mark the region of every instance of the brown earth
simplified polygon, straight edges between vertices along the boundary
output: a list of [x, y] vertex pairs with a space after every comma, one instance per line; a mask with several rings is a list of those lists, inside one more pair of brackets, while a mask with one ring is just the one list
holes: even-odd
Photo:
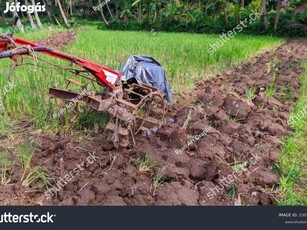
[[[8, 185], [0, 186], [0, 205], [152, 205], [274, 205], [278, 196], [278, 182], [279, 178], [274, 165], [281, 155], [281, 138], [292, 133], [287, 123], [291, 109], [299, 95], [300, 79], [303, 69], [300, 65], [306, 55], [307, 42], [291, 40], [282, 45], [274, 52], [268, 51], [237, 67], [213, 79], [198, 83], [192, 91], [181, 97], [173, 107], [178, 109], [174, 122], [170, 121], [152, 137], [138, 137], [137, 146], [131, 149], [113, 149], [107, 144], [102, 132], [87, 138], [74, 134], [59, 134], [53, 137], [37, 135], [36, 139], [37, 145], [31, 166], [41, 166], [43, 170], [49, 174], [51, 184], [56, 187], [56, 183], [69, 174], [76, 175], [50, 199], [43, 195], [48, 192], [40, 181], [28, 188], [23, 187], [20, 181], [22, 169], [10, 169], [10, 181]], [[146, 155], [158, 164], [149, 171], [140, 168], [133, 159]], [[276, 90], [273, 98], [265, 98], [265, 92], [272, 84]], [[255, 86], [255, 96], [251, 101], [247, 101], [247, 90]], [[96, 157], [94, 162], [90, 164], [84, 163], [90, 152], [94, 152]], [[162, 174], [163, 183], [159, 180], [153, 180]], [[79, 166], [83, 168], [77, 174], [75, 169]]]
[[66, 46], [75, 42], [76, 31], [74, 30], [70, 30], [66, 31], [63, 31], [54, 33], [49, 37], [48, 38], [37, 41], [37, 43], [52, 48], [59, 50], [61, 50]]

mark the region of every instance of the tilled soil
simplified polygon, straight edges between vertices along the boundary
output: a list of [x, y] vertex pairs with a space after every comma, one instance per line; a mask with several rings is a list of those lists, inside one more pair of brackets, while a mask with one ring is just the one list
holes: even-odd
[[[292, 108], [299, 94], [300, 80], [303, 70], [300, 64], [305, 58], [307, 45], [306, 41], [296, 41], [292, 40], [280, 46], [274, 53], [268, 51], [237, 67], [213, 79], [198, 83], [193, 90], [182, 97], [173, 107], [178, 109], [176, 116], [157, 132], [155, 136], [147, 137], [138, 137], [137, 146], [131, 149], [112, 149], [106, 142], [103, 133], [84, 139], [78, 135], [60, 134], [54, 137], [42, 136], [37, 139], [38, 144], [32, 162], [33, 167], [39, 165], [50, 175], [52, 187], [43, 190], [43, 184], [39, 182], [26, 189], [19, 182], [23, 170], [11, 171], [10, 185], [0, 186], [0, 205], [32, 204], [47, 205], [274, 205], [278, 196], [278, 185], [279, 177], [275, 165], [281, 154], [281, 138], [292, 133], [287, 123]], [[146, 167], [136, 160], [146, 156], [157, 163], [151, 167]], [[86, 163], [89, 153], [95, 153], [95, 162]], [[247, 99], [247, 91], [254, 87], [254, 98]], [[268, 98], [268, 89], [275, 90], [274, 96]], [[71, 176], [68, 183], [62, 183], [67, 174]], [[50, 196], [56, 189], [56, 195]]]
[[48, 38], [37, 41], [38, 44], [44, 45], [54, 49], [61, 50], [66, 46], [75, 42], [76, 31], [72, 30], [67, 30], [69, 31], [63, 31], [54, 33], [49, 37]]

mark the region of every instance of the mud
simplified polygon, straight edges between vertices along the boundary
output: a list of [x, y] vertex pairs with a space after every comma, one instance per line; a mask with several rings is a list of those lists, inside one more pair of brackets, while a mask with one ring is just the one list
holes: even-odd
[[[278, 185], [279, 177], [275, 165], [281, 154], [281, 138], [293, 133], [286, 122], [299, 94], [300, 80], [303, 70], [300, 64], [306, 56], [307, 43], [302, 41], [288, 41], [274, 52], [266, 52], [220, 76], [197, 84], [194, 90], [180, 98], [174, 106], [178, 110], [173, 122], [168, 122], [155, 136], [138, 138], [136, 147], [131, 149], [113, 149], [109, 147], [102, 132], [86, 138], [80, 134], [59, 134], [53, 137], [45, 136], [37, 136], [38, 144], [32, 162], [33, 167], [38, 165], [49, 174], [51, 185], [55, 186], [59, 180], [72, 172], [80, 164], [83, 169], [66, 184], [49, 200], [44, 194], [48, 192], [40, 181], [27, 188], [21, 187], [20, 176], [22, 169], [10, 171], [10, 181], [8, 185], [0, 186], [0, 205], [27, 205], [31, 204], [42, 205], [275, 205], [278, 197]], [[148, 170], [142, 170], [134, 160], [145, 155], [155, 161], [156, 165]], [[91, 164], [84, 164], [90, 152], [96, 155], [96, 161]], [[266, 90], [273, 86], [276, 91], [272, 98], [266, 98]], [[253, 100], [247, 100], [247, 90], [254, 87], [255, 94]]]

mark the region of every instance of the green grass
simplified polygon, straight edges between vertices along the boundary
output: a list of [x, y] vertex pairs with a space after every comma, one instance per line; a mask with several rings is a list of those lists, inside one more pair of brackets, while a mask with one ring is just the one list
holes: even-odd
[[[283, 152], [278, 164], [278, 169], [281, 174], [280, 183], [280, 191], [284, 198], [278, 200], [278, 205], [307, 205], [307, 137], [307, 114], [304, 116], [293, 125], [294, 129], [294, 134], [286, 139], [283, 148]], [[305, 68], [305, 72], [303, 76], [302, 81], [301, 95], [293, 112], [292, 111], [291, 118], [301, 113], [302, 109], [307, 105], [307, 59], [303, 64]]]
[[[59, 31], [63, 31], [64, 29], [60, 27], [53, 25], [48, 24], [44, 24], [44, 29], [42, 30], [35, 30], [34, 32], [28, 24], [24, 24], [25, 32], [24, 34], [20, 33], [18, 29], [16, 28], [14, 32], [14, 36], [21, 37], [25, 39], [31, 39], [34, 41], [35, 41], [49, 37], [52, 33]], [[5, 33], [10, 33], [12, 29], [12, 26], [8, 25], [2, 25], [4, 24], [0, 25], [0, 32]]]

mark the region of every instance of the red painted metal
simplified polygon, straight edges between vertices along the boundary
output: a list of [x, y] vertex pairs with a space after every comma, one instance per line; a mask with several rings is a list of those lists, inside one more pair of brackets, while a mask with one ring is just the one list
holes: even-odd
[[[41, 53], [73, 63], [78, 66], [88, 71], [95, 76], [99, 84], [110, 87], [113, 90], [117, 83], [120, 79], [122, 75], [115, 71], [106, 67], [85, 59], [73, 56], [60, 51], [55, 50], [47, 47], [42, 46], [36, 43], [28, 41], [24, 39], [16, 37], [12, 37], [13, 41], [17, 44], [22, 45], [28, 45], [34, 48], [38, 48], [37, 51]], [[7, 45], [7, 40], [0, 39], [0, 51], [6, 50]]]
[[5, 39], [1, 39], [0, 37], [0, 52], [4, 51], [5, 49], [6, 51], [7, 45], [7, 40]]

